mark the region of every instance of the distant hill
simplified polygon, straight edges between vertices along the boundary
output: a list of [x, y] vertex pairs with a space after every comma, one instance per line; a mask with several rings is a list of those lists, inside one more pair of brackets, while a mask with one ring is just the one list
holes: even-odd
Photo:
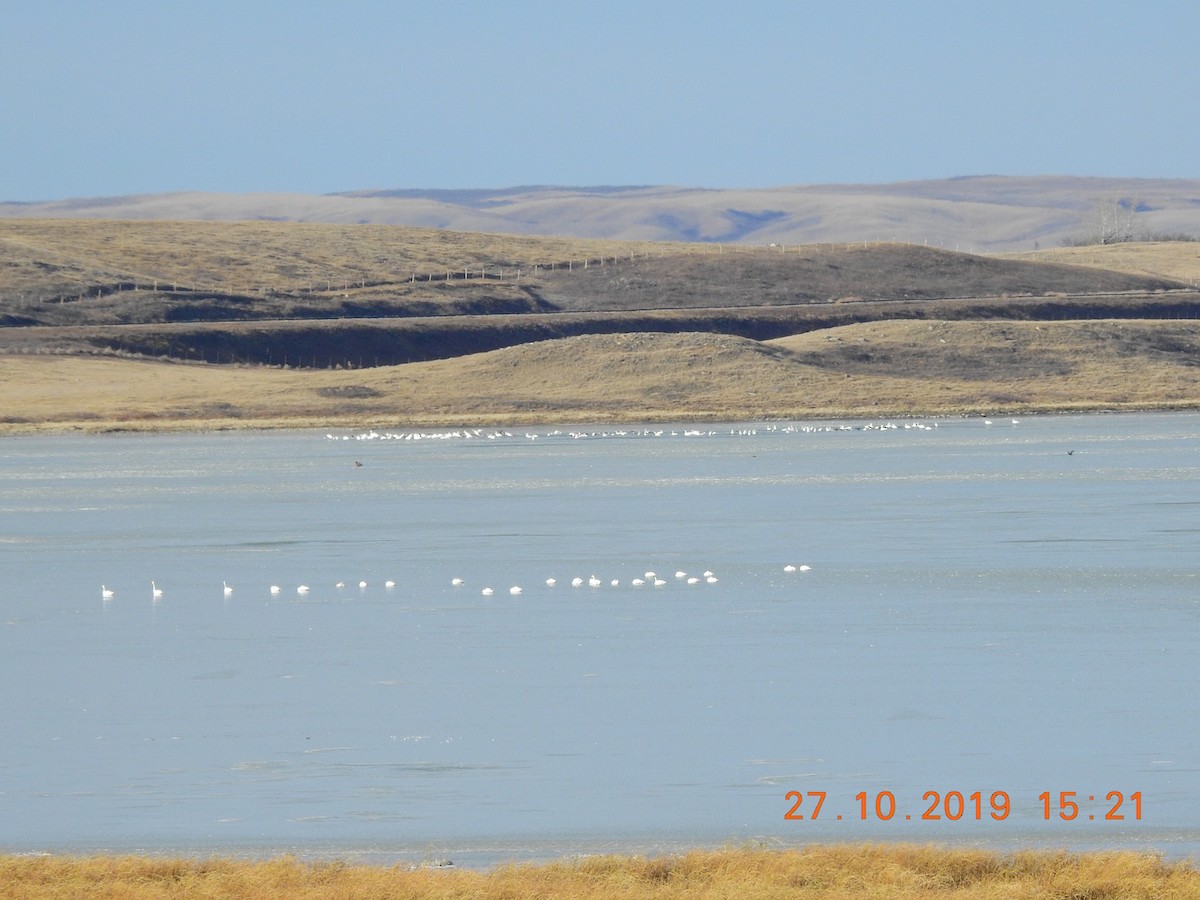
[[0, 204], [0, 217], [53, 217], [161, 220], [280, 221], [408, 225], [458, 231], [635, 241], [674, 241], [761, 245], [877, 241], [898, 241], [973, 252], [1048, 249], [1085, 236], [1096, 204], [1121, 202], [1132, 211], [1135, 232], [1141, 236], [1185, 234], [1200, 239], [1200, 180], [1115, 178], [979, 176], [888, 184], [806, 185], [760, 189], [708, 189], [670, 186], [528, 187], [467, 190], [373, 190], [320, 195], [179, 193]]

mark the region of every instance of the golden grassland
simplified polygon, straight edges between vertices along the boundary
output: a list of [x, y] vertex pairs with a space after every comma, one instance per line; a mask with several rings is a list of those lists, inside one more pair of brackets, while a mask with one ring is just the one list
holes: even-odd
[[956, 322], [894, 321], [857, 324], [762, 342], [732, 336], [693, 333], [590, 335], [540, 342], [447, 360], [344, 371], [205, 365], [119, 358], [40, 355], [0, 357], [0, 433], [126, 430], [179, 430], [305, 427], [405, 427], [635, 421], [722, 421], [767, 418], [861, 417], [1200, 408], [1200, 327], [1188, 321], [1105, 320], [1073, 322]]
[[43, 289], [50, 283], [58, 293], [108, 280], [131, 279], [235, 291], [344, 288], [365, 281], [403, 282], [413, 274], [424, 275], [464, 269], [531, 267], [588, 258], [690, 252], [690, 245], [458, 232], [400, 226], [281, 222], [126, 221], [90, 219], [0, 219], [0, 260], [14, 262], [1, 275], [0, 287], [13, 295]]
[[1170, 242], [1133, 242], [1104, 245], [1091, 245], [1064, 247], [1020, 253], [1003, 254], [1008, 258], [1096, 267], [1138, 275], [1148, 275], [1164, 277], [1195, 285], [1200, 283], [1200, 242], [1188, 241]]
[[[238, 292], [310, 290], [319, 292], [351, 288], [360, 283], [402, 283], [411, 277], [472, 270], [522, 269], [528, 277], [533, 267], [583, 260], [748, 253], [766, 248], [750, 246], [597, 239], [451, 231], [391, 225], [288, 222], [160, 221], [85, 219], [0, 219], [0, 291], [7, 295], [66, 294], [99, 284], [122, 280]], [[1197, 283], [1200, 279], [1200, 242], [1159, 242], [1059, 248], [1023, 253], [999, 254], [999, 258], [1070, 264]], [[845, 245], [792, 246], [810, 253]]]
[[[116, 356], [0, 354], [0, 434], [73, 431], [368, 426], [412, 427], [544, 423], [983, 414], [1200, 407], [1200, 329], [1189, 321], [892, 321], [840, 326], [763, 343], [729, 335], [636, 333], [563, 338], [451, 359], [347, 371], [194, 364]], [[60, 292], [108, 278], [215, 283], [233, 291], [241, 282], [288, 289], [325, 282], [401, 279], [411, 272], [462, 266], [527, 266], [595, 255], [713, 253], [714, 247], [457, 233], [391, 226], [253, 222], [153, 222], [62, 220], [0, 220], [0, 288], [7, 297], [26, 291]], [[1186, 280], [1200, 278], [1200, 245], [1195, 242], [1040, 250], [1029, 258], [1113, 268]]]
[[1200, 897], [1200, 872], [1189, 862], [1168, 863], [1156, 856], [1130, 852], [1073, 854], [1061, 851], [1026, 851], [1003, 855], [983, 850], [906, 845], [833, 845], [791, 850], [729, 849], [655, 858], [597, 856], [539, 865], [510, 865], [488, 872], [303, 862], [291, 857], [261, 861], [161, 859], [133, 857], [0, 856], [0, 896], [7, 898], [262, 898], [303, 900], [361, 897], [416, 898], [661, 898], [943, 898], [947, 900], [1119, 898], [1169, 900]]

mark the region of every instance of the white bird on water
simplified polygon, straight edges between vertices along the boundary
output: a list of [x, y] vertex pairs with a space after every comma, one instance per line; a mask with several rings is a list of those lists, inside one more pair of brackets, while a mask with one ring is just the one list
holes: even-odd
[[492, 596], [494, 592], [491, 587], [484, 587], [480, 593], [484, 596]]
[[302, 584], [297, 587], [297, 593], [303, 595], [309, 594], [310, 587], [306, 585]]
[[110, 589], [107, 589], [102, 583], [101, 590], [102, 599], [112, 599], [114, 596], [114, 591]]
[[233, 588], [223, 581], [223, 588], [224, 596], [231, 596], [233, 592]]
[[545, 580], [546, 585], [551, 587], [555, 586], [557, 582], [555, 578], [551, 577]]
[[281, 591], [280, 585], [276, 585], [272, 584], [269, 589], [272, 595], [278, 595]]
[[522, 587], [513, 585], [509, 590], [509, 593], [514, 596], [522, 594]]
[[152, 589], [152, 597], [155, 599], [161, 598], [163, 595], [162, 589], [158, 589], [154, 580], [151, 581]]
[[462, 586], [464, 582], [461, 577], [453, 577], [451, 581], [452, 586]]

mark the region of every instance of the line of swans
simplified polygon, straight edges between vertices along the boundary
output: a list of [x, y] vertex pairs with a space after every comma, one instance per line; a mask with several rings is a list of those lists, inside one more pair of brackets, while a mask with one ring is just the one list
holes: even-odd
[[[586, 579], [581, 576], [574, 576], [569, 583], [572, 588], [583, 588], [597, 589], [606, 585], [612, 588], [618, 588], [625, 584], [620, 578], [603, 579], [593, 574]], [[674, 582], [687, 585], [716, 584], [720, 581], [713, 571], [707, 569], [702, 574], [696, 575], [679, 569], [674, 574]], [[642, 575], [628, 579], [628, 586], [638, 588], [648, 585], [655, 588], [663, 588], [669, 583], [669, 579], [652, 570], [647, 570]], [[811, 566], [788, 564], [781, 568], [787, 574], [811, 571]], [[158, 586], [156, 580], [151, 580], [151, 598], [157, 601], [164, 598], [164, 589]], [[101, 584], [101, 598], [106, 601], [114, 599], [116, 590]], [[449, 580], [452, 588], [462, 588], [466, 586], [466, 579], [455, 575]], [[307, 584], [298, 584], [294, 591], [299, 596], [310, 595], [312, 588]], [[224, 580], [222, 586], [223, 597], [228, 598], [234, 596], [234, 587]], [[284, 591], [278, 583], [268, 585], [267, 591], [272, 596], [280, 596]], [[515, 584], [507, 588], [510, 596], [519, 596], [525, 591], [521, 585]], [[495, 595], [495, 589], [488, 584], [479, 589], [482, 596], [489, 597]], [[546, 588], [555, 588], [558, 584], [558, 579], [552, 576], [546, 578], [543, 583]], [[394, 579], [383, 581], [384, 590], [391, 591], [398, 585]], [[346, 590], [346, 582], [339, 581], [334, 584], [334, 589], [339, 592]], [[361, 593], [368, 589], [368, 582], [360, 579], [358, 586]]]
[[[630, 578], [628, 582], [615, 578], [602, 578], [593, 574], [586, 577], [577, 575], [568, 582], [572, 588], [586, 587], [593, 589], [604, 587], [618, 588], [626, 584], [633, 589], [648, 586], [655, 588], [665, 587], [672, 581], [652, 570], [648, 570], [640, 575]], [[680, 568], [674, 575], [674, 582], [681, 584], [717, 584], [720, 580], [711, 569], [706, 569], [699, 575], [692, 575]], [[158, 581], [150, 580], [150, 595], [153, 600], [163, 599], [163, 589], [158, 586]], [[811, 571], [811, 565], [794, 565], [789, 563], [783, 568], [786, 573]], [[112, 600], [116, 595], [115, 590], [101, 583], [100, 594], [102, 600]], [[466, 579], [456, 575], [450, 579], [450, 588], [460, 588], [468, 586]], [[226, 581], [221, 581], [222, 595], [231, 598], [234, 594], [233, 585]], [[313, 591], [309, 584], [298, 584], [295, 589], [296, 595], [305, 596]], [[279, 596], [284, 592], [280, 584], [271, 584], [266, 589], [271, 596]], [[497, 591], [489, 583], [479, 589], [482, 596], [493, 596]], [[525, 590], [519, 583], [508, 588], [510, 596], [520, 596]], [[551, 576], [543, 582], [546, 588], [558, 587], [558, 578]], [[396, 581], [390, 578], [383, 582], [384, 589], [389, 591], [396, 587]], [[341, 593], [348, 587], [345, 581], [334, 582], [334, 589]], [[358, 581], [359, 592], [365, 592], [368, 586], [367, 581]]]

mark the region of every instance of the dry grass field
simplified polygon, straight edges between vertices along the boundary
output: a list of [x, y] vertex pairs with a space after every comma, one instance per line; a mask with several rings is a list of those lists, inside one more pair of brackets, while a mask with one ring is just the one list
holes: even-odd
[[1169, 242], [1136, 242], [1101, 245], [1063, 247], [1026, 253], [1005, 254], [1007, 258], [1103, 268], [1107, 270], [1169, 278], [1194, 286], [1200, 285], [1200, 241]]
[[[479, 425], [559, 422], [881, 416], [1200, 407], [1200, 349], [1194, 320], [1200, 294], [1178, 288], [1200, 274], [1200, 244], [1119, 245], [1044, 252], [1024, 261], [986, 258], [902, 245], [733, 249], [704, 245], [623, 243], [459, 233], [388, 226], [255, 222], [237, 223], [0, 219], [0, 324], [0, 433], [70, 430]], [[442, 282], [413, 280], [413, 273], [438, 274]]]
[[653, 858], [590, 857], [544, 865], [514, 865], [487, 872], [302, 862], [290, 857], [264, 861], [154, 859], [135, 857], [0, 857], [0, 896], [14, 900], [121, 898], [242, 898], [254, 900], [372, 897], [405, 898], [603, 898], [607, 900], [648, 900], [652, 898], [944, 898], [948, 900], [1079, 900], [1083, 898], [1178, 900], [1200, 896], [1200, 873], [1189, 863], [1165, 863], [1156, 856], [1130, 852], [1078, 854], [1027, 851], [1010, 854], [904, 845], [839, 845], [780, 851], [749, 849], [690, 852], [681, 856]]
[[767, 342], [710, 333], [589, 335], [530, 344], [453, 359], [350, 371], [302, 371], [263, 367], [223, 366], [75, 356], [0, 356], [0, 432], [297, 427], [400, 427], [588, 422], [1021, 413], [1056, 410], [1200, 409], [1200, 328], [1191, 322], [1112, 320], [1087, 322], [876, 322], [824, 330]]

